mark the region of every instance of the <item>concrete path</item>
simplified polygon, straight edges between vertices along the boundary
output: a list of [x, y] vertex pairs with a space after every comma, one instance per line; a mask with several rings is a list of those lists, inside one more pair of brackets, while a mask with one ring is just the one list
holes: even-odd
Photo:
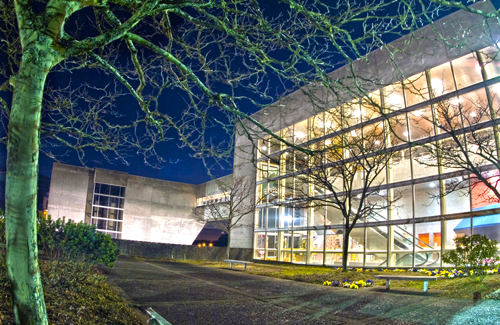
[[329, 287], [252, 275], [242, 271], [214, 269], [182, 263], [139, 260], [124, 256], [120, 256], [114, 268], [106, 270], [109, 282], [120, 290], [125, 298], [143, 310], [151, 307], [174, 325], [183, 324], [343, 324], [374, 324], [383, 325], [400, 324], [405, 325], [428, 324], [500, 324], [500, 301], [488, 301], [473, 307], [471, 301], [439, 298], [432, 290], [432, 282], [428, 293], [413, 291], [399, 291], [395, 288], [388, 292], [381, 288], [364, 288], [357, 290]]

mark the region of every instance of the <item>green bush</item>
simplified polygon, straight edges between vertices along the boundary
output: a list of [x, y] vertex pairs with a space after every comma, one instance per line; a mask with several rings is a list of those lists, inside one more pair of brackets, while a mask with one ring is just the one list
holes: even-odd
[[486, 236], [475, 234], [475, 235], [460, 237], [454, 239], [456, 246], [456, 250], [448, 251], [443, 255], [443, 261], [446, 263], [454, 264], [456, 268], [465, 270], [472, 275], [480, 276], [484, 275], [489, 266], [497, 262], [499, 257], [496, 255], [497, 249], [497, 240], [491, 240]]
[[42, 218], [38, 218], [38, 245], [40, 250], [47, 256], [52, 259], [64, 258], [72, 260], [81, 260], [92, 263], [100, 263], [112, 267], [119, 254], [119, 250], [109, 235], [96, 231], [95, 226], [82, 223], [75, 223], [71, 220], [65, 222], [64, 218], [53, 221], [50, 216], [46, 219]]

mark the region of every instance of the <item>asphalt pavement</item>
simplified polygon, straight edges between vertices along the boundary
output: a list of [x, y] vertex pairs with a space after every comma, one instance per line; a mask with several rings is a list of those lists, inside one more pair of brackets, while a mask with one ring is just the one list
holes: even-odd
[[420, 324], [481, 325], [500, 324], [500, 301], [487, 300], [474, 306], [472, 300], [447, 299], [438, 296], [438, 292], [433, 291], [431, 281], [428, 294], [413, 289], [403, 290], [396, 288], [386, 291], [384, 287], [362, 288], [357, 290], [322, 286], [249, 274], [241, 269], [235, 270], [211, 268], [177, 262], [136, 259], [121, 255], [113, 268], [105, 270], [108, 275], [108, 281], [121, 295], [126, 301], [142, 310], [151, 307], [173, 325], [188, 324], [338, 324], [416, 325]]

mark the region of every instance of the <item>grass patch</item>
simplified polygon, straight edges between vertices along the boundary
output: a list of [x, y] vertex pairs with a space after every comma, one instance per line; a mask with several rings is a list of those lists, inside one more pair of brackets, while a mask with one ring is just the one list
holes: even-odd
[[[137, 325], [141, 324], [133, 310], [124, 303], [118, 297], [105, 282], [106, 278], [96, 269], [85, 263], [46, 261], [40, 261], [40, 266], [49, 324], [96, 324]], [[0, 310], [0, 324], [10, 324], [14, 323], [9, 285], [5, 266], [0, 263]]]
[[[288, 264], [290, 265], [282, 264], [276, 265], [260, 263], [247, 264], [247, 272], [253, 274], [310, 283], [322, 285], [326, 281], [342, 281], [345, 279], [356, 281], [369, 279], [374, 280], [374, 286], [381, 286], [385, 287], [385, 280], [375, 280], [373, 275], [397, 275], [420, 276], [425, 275], [419, 272], [409, 272], [391, 271], [359, 272], [352, 270], [344, 272], [339, 271], [330, 267], [307, 266]], [[471, 277], [451, 278], [440, 278], [438, 281], [429, 283], [430, 290], [439, 290], [441, 297], [464, 299], [472, 299], [474, 292], [479, 291], [484, 296], [491, 293], [500, 288], [500, 274], [493, 274], [485, 277], [482, 282], [474, 282]], [[423, 290], [423, 282], [419, 281], [391, 281], [391, 288], [409, 288]], [[211, 267], [224, 268], [228, 268], [230, 263], [219, 262], [197, 261], [182, 261], [194, 264]]]

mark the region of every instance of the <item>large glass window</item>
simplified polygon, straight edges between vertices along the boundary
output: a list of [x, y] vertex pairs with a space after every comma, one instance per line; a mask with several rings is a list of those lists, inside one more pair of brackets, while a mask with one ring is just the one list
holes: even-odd
[[402, 83], [399, 82], [392, 85], [383, 88], [384, 103], [384, 107], [389, 111], [393, 111], [398, 110], [405, 107]]
[[481, 87], [481, 89], [468, 93], [460, 97], [464, 126], [472, 125], [489, 120], [491, 115], [487, 97], [485, 89]]
[[394, 204], [393, 219], [407, 219], [413, 217], [413, 200], [412, 185], [400, 187], [394, 190], [394, 196], [396, 200]]
[[482, 81], [481, 68], [478, 61], [475, 53], [471, 53], [459, 58], [452, 61], [452, 63], [458, 90], [463, 88], [477, 83]]
[[[255, 258], [312, 264], [341, 265], [344, 240], [344, 218], [341, 211], [327, 195], [332, 195], [332, 187], [339, 194], [347, 188], [345, 182], [353, 181], [353, 190], [362, 188], [367, 173], [360, 167], [353, 167], [352, 158], [366, 152], [365, 160], [368, 165], [377, 159], [377, 152], [396, 147], [390, 160], [372, 184], [372, 192], [364, 203], [374, 208], [350, 234], [347, 242], [349, 246], [348, 265], [375, 267], [442, 267], [441, 248], [454, 249], [453, 238], [479, 232], [500, 241], [499, 216], [454, 219], [456, 214], [488, 208], [490, 202], [483, 197], [487, 190], [483, 184], [475, 184], [473, 176], [462, 174], [459, 161], [464, 158], [461, 147], [467, 146], [469, 157], [478, 166], [488, 162], [480, 157], [478, 141], [486, 142], [485, 149], [495, 155], [496, 145], [491, 126], [483, 127], [482, 123], [500, 116], [500, 83], [482, 87], [483, 77], [490, 79], [500, 75], [499, 49], [495, 46], [476, 53], [466, 55], [373, 92], [366, 97], [358, 98], [283, 129], [280, 134], [290, 143], [301, 144], [310, 141], [307, 148], [324, 152], [310, 156], [284, 146], [272, 138], [259, 141], [261, 156], [280, 153], [275, 157], [260, 159], [257, 168], [257, 180], [268, 182], [257, 186], [258, 192], [267, 198], [265, 204], [280, 200], [281, 207], [265, 207], [256, 214]], [[122, 216], [123, 198], [104, 186], [107, 195], [96, 194], [94, 198], [95, 211], [92, 215], [99, 227], [113, 230], [120, 229]], [[329, 166], [324, 169], [313, 169], [324, 174], [330, 184], [311, 184], [312, 175], [300, 174], [311, 167]], [[397, 225], [398, 219], [423, 218], [414, 224]], [[345, 175], [338, 169], [352, 167], [352, 179], [344, 179]], [[442, 215], [443, 221], [421, 222], [425, 217]], [[316, 200], [312, 205], [300, 203], [311, 196]], [[464, 89], [475, 84], [476, 90], [464, 94]], [[333, 133], [334, 137], [318, 141], [318, 138]], [[447, 94], [446, 99], [430, 100]], [[271, 181], [278, 176], [284, 176], [281, 180]], [[359, 200], [356, 192], [351, 200]], [[382, 113], [390, 115], [381, 119]], [[456, 138], [449, 137], [455, 132]], [[111, 225], [108, 221], [119, 222]]]
[[414, 141], [430, 137], [434, 135], [434, 128], [432, 116], [432, 112], [430, 107], [427, 107], [420, 109], [409, 112], [408, 117], [409, 115], [410, 131], [410, 140]]
[[305, 120], [294, 125], [294, 141], [297, 145], [298, 144], [305, 142], [308, 140], [308, 128], [307, 130], [308, 125], [307, 124], [308, 122], [309, 121]]
[[414, 179], [421, 178], [428, 176], [438, 175], [438, 165], [435, 150], [429, 151], [429, 149], [423, 146], [419, 147], [414, 147], [412, 150], [412, 159], [413, 177]]
[[428, 89], [426, 76], [424, 72], [412, 76], [404, 81], [404, 86], [407, 106], [411, 106], [427, 100], [429, 99], [429, 93]]
[[410, 149], [406, 149], [396, 152], [392, 157], [392, 163], [389, 169], [390, 177], [390, 182], [397, 182], [411, 179], [411, 166], [410, 153]]
[[125, 197], [125, 187], [99, 183], [96, 183], [94, 189], [92, 210], [91, 223], [96, 226], [97, 230], [109, 234], [113, 238], [121, 239], [123, 216], [123, 212]]
[[480, 51], [480, 53], [484, 67], [486, 78], [489, 79], [496, 77], [500, 75], [500, 59], [499, 48], [496, 46], [491, 46]]
[[456, 90], [453, 76], [450, 64], [449, 62], [446, 63], [434, 68], [429, 71], [430, 79], [430, 84], [432, 91], [433, 97], [437, 97]]

